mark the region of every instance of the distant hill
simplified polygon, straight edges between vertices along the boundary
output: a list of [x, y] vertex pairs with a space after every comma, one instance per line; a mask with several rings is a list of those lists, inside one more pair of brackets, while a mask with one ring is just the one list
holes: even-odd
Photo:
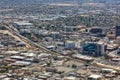
[[47, 3], [63, 3], [67, 2], [72, 3], [77, 3], [75, 2], [79, 3], [92, 2], [98, 2], [103, 3], [107, 3], [120, 2], [120, 0], [0, 0], [0, 6], [13, 5], [11, 6], [25, 4], [25, 5], [28, 4], [34, 4]]

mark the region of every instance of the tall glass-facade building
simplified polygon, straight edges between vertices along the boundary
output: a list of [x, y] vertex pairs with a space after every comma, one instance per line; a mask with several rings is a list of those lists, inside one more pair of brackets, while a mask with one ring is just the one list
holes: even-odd
[[120, 36], [120, 26], [116, 26], [115, 31], [116, 37], [119, 36]]
[[95, 56], [101, 56], [105, 54], [105, 49], [106, 51], [105, 46], [105, 45], [94, 43], [85, 43], [84, 45], [83, 43], [82, 50], [82, 54], [86, 55]]

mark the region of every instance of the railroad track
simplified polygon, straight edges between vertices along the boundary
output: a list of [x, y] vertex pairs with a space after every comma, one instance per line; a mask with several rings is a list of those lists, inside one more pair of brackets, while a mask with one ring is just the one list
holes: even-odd
[[51, 54], [58, 55], [56, 56], [62, 55], [60, 53], [48, 50], [48, 49], [36, 43], [21, 35], [17, 32], [14, 30], [17, 30], [13, 28], [15, 27], [8, 25], [10, 24], [4, 23], [5, 27], [14, 35], [19, 37], [20, 39], [26, 43], [27, 43], [27, 47], [31, 48], [29, 49], [31, 50], [35, 50], [36, 49], [40, 50], [44, 50], [49, 53]]
[[[47, 53], [54, 54], [54, 55], [60, 56], [60, 55], [63, 55], [57, 52], [53, 52], [53, 51], [51, 51], [46, 48], [28, 39], [29, 39], [21, 35], [18, 32], [14, 31], [15, 30], [13, 26], [9, 26], [10, 25], [5, 23], [7, 29], [9, 30], [10, 32], [17, 36], [20, 37], [23, 41], [30, 45], [29, 45], [31, 48], [38, 48], [39, 50], [45, 50]], [[118, 68], [116, 69], [116, 68], [110, 67], [108, 65], [102, 64], [102, 67], [100, 63], [97, 62], [94, 62], [94, 64], [90, 64], [94, 66], [97, 66], [101, 68], [106, 67], [106, 68], [109, 68], [120, 71], [120, 69], [118, 69]], [[66, 58], [71, 59], [71, 60], [74, 60], [78, 62], [85, 63], [86, 64], [86, 61], [80, 60], [80, 59], [75, 59], [73, 57], [67, 56]], [[97, 64], [95, 65], [95, 64]], [[100, 64], [100, 65], [99, 64]]]

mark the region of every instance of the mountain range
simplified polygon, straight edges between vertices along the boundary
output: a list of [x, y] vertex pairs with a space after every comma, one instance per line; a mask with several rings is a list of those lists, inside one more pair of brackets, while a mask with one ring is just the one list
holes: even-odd
[[105, 3], [118, 3], [119, 2], [120, 4], [120, 0], [0, 0], [0, 7], [2, 5], [6, 6], [4, 5], [16, 5], [27, 4], [25, 5], [30, 4], [38, 4], [45, 3], [43, 4], [47, 3], [45, 4], [54, 3], [68, 3], [66, 2], [73, 3], [79, 3], [92, 2]]

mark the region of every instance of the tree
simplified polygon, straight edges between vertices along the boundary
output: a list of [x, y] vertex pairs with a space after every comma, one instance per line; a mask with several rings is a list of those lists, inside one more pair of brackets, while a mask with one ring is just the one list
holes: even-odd
[[76, 64], [72, 64], [72, 68], [76, 68], [78, 66]]
[[50, 62], [49, 62], [46, 63], [49, 68], [51, 64]]

